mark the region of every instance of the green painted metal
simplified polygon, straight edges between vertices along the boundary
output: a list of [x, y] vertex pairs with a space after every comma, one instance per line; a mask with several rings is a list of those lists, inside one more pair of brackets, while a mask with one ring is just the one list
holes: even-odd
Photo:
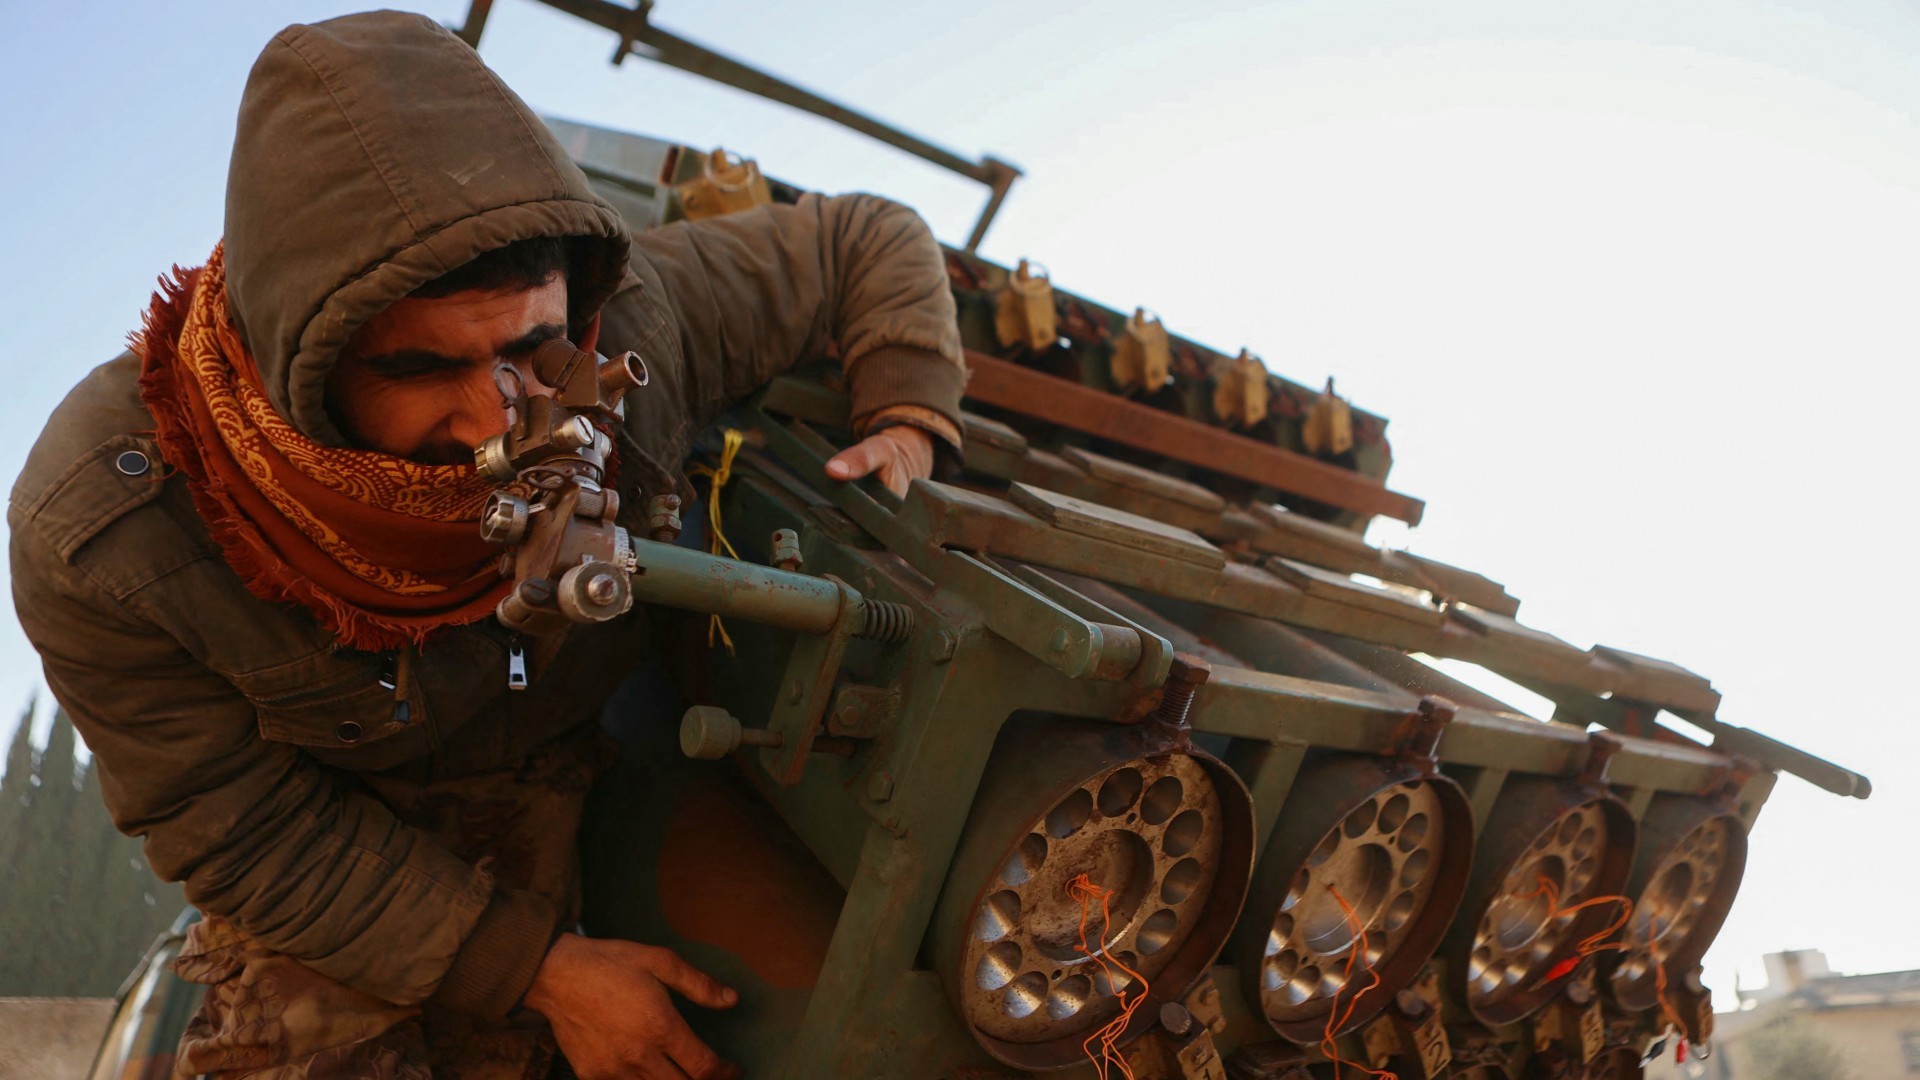
[[[676, 601], [710, 608], [724, 595], [738, 656], [711, 653], [703, 685], [744, 724], [795, 732], [794, 712], [818, 713], [834, 754], [743, 750], [729, 763], [654, 764], [655, 771], [734, 769], [805, 862], [838, 888], [817, 974], [803, 991], [768, 985], [738, 950], [677, 928], [661, 896], [688, 883], [632, 873], [590, 897], [605, 930], [669, 944], [746, 990], [741, 1008], [694, 1023], [754, 1075], [978, 1078], [1019, 1074], [1006, 1047], [974, 1038], [935, 962], [986, 887], [981, 851], [1009, 851], [1023, 775], [1063, 776], [1087, 765], [1065, 734], [1053, 748], [1027, 734], [1012, 765], [1001, 742], [1003, 724], [1154, 723], [1178, 653], [1211, 665], [1185, 710], [1192, 733], [1246, 784], [1260, 886], [1234, 928], [1238, 942], [1186, 996], [1208, 1019], [1196, 1037], [1135, 1019], [1127, 1052], [1142, 1076], [1215, 1075], [1164, 1071], [1198, 1037], [1243, 1077], [1329, 1076], [1324, 1050], [1300, 1026], [1268, 1021], [1250, 965], [1307, 834], [1325, 831], [1329, 799], [1342, 806], [1368, 793], [1317, 794], [1335, 760], [1389, 778], [1422, 762], [1446, 788], [1457, 840], [1446, 847], [1448, 880], [1474, 882], [1434, 960], [1389, 971], [1396, 984], [1334, 997], [1363, 1018], [1331, 1045], [1349, 1062], [1385, 1046], [1416, 1028], [1401, 988], [1423, 986], [1463, 1062], [1511, 1069], [1569, 1059], [1569, 1000], [1600, 1001], [1616, 1059], [1664, 1028], [1669, 1006], [1697, 1014], [1696, 946], [1672, 964], [1673, 999], [1658, 1007], [1610, 996], [1606, 954], [1534, 971], [1539, 982], [1477, 1017], [1467, 998], [1478, 918], [1502, 902], [1503, 876], [1551, 816], [1582, 805], [1602, 805], [1616, 832], [1608, 873], [1623, 878], [1637, 822], [1693, 813], [1751, 826], [1781, 770], [1860, 798], [1871, 789], [1864, 777], [1718, 719], [1719, 695], [1702, 676], [1613, 647], [1584, 649], [1516, 620], [1521, 603], [1488, 576], [1367, 546], [1350, 517], [1273, 505], [1279, 493], [1249, 489], [1168, 460], [1146, 460], [1005, 414], [966, 416], [967, 472], [957, 483], [916, 482], [903, 499], [872, 484], [828, 481], [823, 461], [850, 440], [847, 402], [824, 365], [777, 379], [737, 416], [758, 435], [721, 507], [735, 542], [797, 529], [808, 575], [830, 575], [853, 595], [910, 610], [914, 630], [899, 644], [851, 641], [837, 661], [760, 593], [761, 572], [691, 553], [676, 567], [706, 583]], [[1098, 386], [1118, 314], [1058, 292], [1068, 344], [1060, 356], [1022, 359]], [[955, 294], [968, 347], [992, 351], [991, 295], [1003, 271], [954, 252]], [[1475, 662], [1553, 700], [1556, 715], [1538, 719], [1435, 670], [1429, 656]], [[625, 815], [600, 856], [641, 866], [671, 838], [673, 813], [658, 805]], [[1358, 413], [1364, 445], [1353, 467], [1384, 477], [1384, 422]], [[835, 592], [822, 580], [793, 594], [817, 627]], [[606, 171], [622, 147], [606, 133], [574, 137]], [[1715, 735], [1708, 747], [1660, 724], [1663, 710]], [[1162, 396], [1156, 406], [1193, 414], [1204, 394]], [[627, 160], [665, 158], [644, 139]], [[1557, 945], [1593, 930], [1591, 911]], [[778, 920], [779, 894], [757, 905]], [[806, 709], [782, 697], [799, 684]]]
[[[1204, 658], [1212, 673], [1191, 695], [1190, 730], [1245, 782], [1256, 844], [1275, 860], [1236, 928], [1242, 942], [1257, 940], [1300, 843], [1280, 839], [1315, 830], [1310, 780], [1335, 758], [1399, 770], [1426, 706], [1445, 710], [1427, 768], [1448, 788], [1463, 840], [1451, 846], [1447, 873], [1465, 881], [1479, 845], [1495, 863], [1519, 857], [1544, 800], [1579, 806], [1598, 799], [1622, 836], [1608, 863], [1622, 877], [1637, 820], [1678, 806], [1751, 825], [1780, 769], [1863, 798], [1866, 778], [1717, 719], [1718, 692], [1686, 669], [1617, 649], [1582, 649], [1515, 620], [1520, 602], [1485, 575], [1369, 547], [1351, 526], [1272, 505], [1274, 494], [1226, 485], [1177, 463], [1116, 459], [1069, 433], [969, 414], [967, 474], [956, 485], [917, 481], [905, 497], [825, 478], [824, 459], [849, 441], [847, 401], [830, 380], [805, 371], [778, 379], [738, 415], [760, 440], [722, 501], [730, 537], [763, 537], [785, 527], [800, 532], [808, 574], [831, 574], [859, 596], [905, 606], [915, 617], [912, 636], [897, 645], [852, 641], [836, 666], [794, 631], [755, 623], [753, 605], [734, 601], [729, 621], [740, 655], [710, 655], [712, 695], [750, 726], [779, 722], [781, 690], [814, 665], [838, 668], [808, 685], [846, 697], [851, 718], [828, 734], [848, 755], [790, 755], [798, 775], [767, 771], [768, 751], [738, 754], [731, 764], [811, 860], [844, 891], [816, 980], [802, 996], [757, 985], [752, 966], [720, 945], [681, 934], [665, 917], [617, 920], [608, 929], [670, 944], [750, 989], [740, 1011], [695, 1022], [750, 1070], [786, 1076], [982, 1077], [1018, 1074], [970, 1032], [936, 970], [934, 943], [965, 931], [935, 909], [942, 895], [977, 896], [981, 867], [953, 862], [962, 845], [1003, 852], [1019, 837], [1004, 835], [1008, 776], [987, 775], [1008, 717], [1142, 724], [1162, 702], [1176, 652]], [[1527, 989], [1516, 1006], [1476, 1019], [1463, 996], [1475, 929], [1464, 920], [1498, 900], [1497, 866], [1483, 865], [1450, 932], [1452, 944], [1423, 968], [1467, 1060], [1520, 1064], [1572, 1052], [1554, 1040], [1562, 996], [1606, 986], [1597, 958]], [[1241, 969], [1246, 949], [1226, 956], [1190, 991], [1219, 1012], [1204, 1034], [1241, 1075], [1282, 1077], [1324, 1067], [1322, 1047], [1292, 1043], [1264, 1017]], [[1539, 720], [1435, 670], [1426, 656], [1475, 662], [1553, 699], [1556, 717]], [[1341, 1057], [1361, 1061], [1381, 1025], [1406, 1022], [1393, 985], [1357, 1003], [1373, 1019], [1339, 1038]], [[1604, 999], [1614, 1039], [1631, 1042], [1663, 1027], [1660, 1010]], [[1178, 1037], [1150, 1022], [1130, 1025], [1131, 1055], [1147, 1076]], [[674, 882], [600, 892], [590, 910], [660, 911], [658, 892]], [[969, 260], [985, 291], [955, 290], [974, 346], [994, 270]], [[1056, 762], [1028, 736], [1020, 769], [1072, 772], [1074, 749], [1062, 739]], [[634, 860], [655, 849], [662, 820], [628, 817]], [[1707, 747], [1659, 724], [1662, 710], [1691, 720], [1720, 739]], [[1103, 312], [1064, 292], [1086, 330]], [[724, 568], [699, 572], [752, 580], [752, 572]], [[1598, 744], [1586, 732], [1596, 724], [1618, 734]], [[1084, 353], [1072, 361], [1083, 374], [1101, 367]]]

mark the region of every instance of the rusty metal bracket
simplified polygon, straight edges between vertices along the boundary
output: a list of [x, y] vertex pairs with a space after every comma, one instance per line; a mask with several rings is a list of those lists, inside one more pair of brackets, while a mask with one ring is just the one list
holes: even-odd
[[861, 597], [840, 579], [826, 574], [822, 579], [835, 585], [840, 597], [839, 612], [831, 628], [822, 635], [801, 635], [795, 640], [766, 729], [779, 738], [778, 744], [761, 748], [761, 765], [775, 782], [789, 786], [799, 782], [831, 701], [846, 645], [861, 627]]
[[1590, 732], [1588, 737], [1589, 755], [1575, 779], [1579, 785], [1604, 789], [1609, 785], [1608, 774], [1611, 761], [1625, 746], [1624, 740], [1609, 732]]
[[1421, 698], [1416, 707], [1390, 736], [1384, 752], [1432, 771], [1436, 764], [1439, 741], [1459, 710], [1451, 700], [1437, 695], [1426, 695]]
[[842, 683], [834, 694], [826, 719], [827, 732], [832, 736], [859, 739], [878, 738], [898, 713], [902, 696], [896, 687]]

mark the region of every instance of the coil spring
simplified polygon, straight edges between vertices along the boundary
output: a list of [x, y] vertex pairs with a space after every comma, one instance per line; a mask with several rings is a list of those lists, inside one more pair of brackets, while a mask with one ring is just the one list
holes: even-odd
[[913, 614], [910, 608], [900, 604], [869, 599], [863, 602], [864, 621], [857, 637], [897, 644], [906, 640], [912, 631], [914, 622]]

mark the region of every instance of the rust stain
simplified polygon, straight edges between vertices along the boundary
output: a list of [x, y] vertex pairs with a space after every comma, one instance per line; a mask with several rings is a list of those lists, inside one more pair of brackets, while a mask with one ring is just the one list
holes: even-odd
[[844, 900], [832, 878], [787, 836], [785, 826], [750, 794], [732, 791], [720, 783], [699, 783], [680, 802], [669, 825], [658, 864], [658, 890], [666, 923], [680, 937], [719, 947], [739, 956], [762, 982], [783, 990], [808, 990], [816, 984]]

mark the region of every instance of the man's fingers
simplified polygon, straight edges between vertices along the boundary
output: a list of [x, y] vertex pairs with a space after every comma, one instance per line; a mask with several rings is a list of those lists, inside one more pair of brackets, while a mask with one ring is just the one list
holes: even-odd
[[664, 1053], [655, 1051], [645, 1055], [638, 1064], [637, 1076], [642, 1080], [691, 1080], [688, 1073], [680, 1067]]
[[715, 1009], [729, 1008], [738, 1002], [737, 993], [709, 975], [694, 967], [669, 949], [656, 948], [648, 966], [656, 977], [667, 986], [696, 1004]]
[[886, 447], [869, 438], [835, 455], [826, 465], [828, 475], [835, 480], [848, 480], [869, 475], [886, 460]]
[[662, 1048], [670, 1059], [693, 1080], [737, 1080], [741, 1073], [739, 1067], [724, 1060], [694, 1034], [684, 1021], [676, 1017], [676, 1021], [663, 1040]]

